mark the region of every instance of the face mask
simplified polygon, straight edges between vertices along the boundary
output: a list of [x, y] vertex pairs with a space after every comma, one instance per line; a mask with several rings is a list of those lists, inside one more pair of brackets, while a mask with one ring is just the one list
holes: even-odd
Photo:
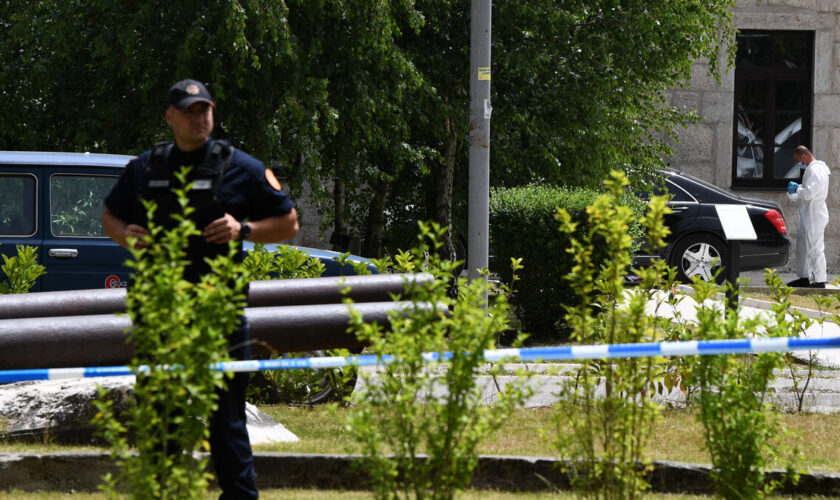
[[800, 162], [799, 164], [798, 162], [799, 168], [803, 170], [807, 168], [807, 165], [803, 163]]

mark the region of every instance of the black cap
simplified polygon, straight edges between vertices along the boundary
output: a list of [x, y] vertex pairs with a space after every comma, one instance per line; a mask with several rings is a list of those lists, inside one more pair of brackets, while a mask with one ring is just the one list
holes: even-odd
[[206, 88], [201, 82], [190, 79], [185, 79], [174, 84], [170, 89], [168, 95], [168, 103], [181, 111], [196, 102], [205, 102], [214, 107], [214, 103], [210, 94]]

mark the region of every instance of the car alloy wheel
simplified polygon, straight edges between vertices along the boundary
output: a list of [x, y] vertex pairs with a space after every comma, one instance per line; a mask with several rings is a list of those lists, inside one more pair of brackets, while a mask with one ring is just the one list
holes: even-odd
[[694, 276], [698, 276], [704, 281], [716, 280], [720, 284], [725, 277], [722, 271], [723, 263], [728, 256], [727, 248], [721, 240], [711, 235], [692, 235], [683, 239], [676, 247], [671, 264], [677, 268], [679, 279], [684, 282], [691, 282]]

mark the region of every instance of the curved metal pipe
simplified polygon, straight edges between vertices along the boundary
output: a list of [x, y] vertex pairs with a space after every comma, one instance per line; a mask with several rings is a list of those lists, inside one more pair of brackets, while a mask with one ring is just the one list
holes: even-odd
[[[390, 301], [392, 295], [403, 297], [407, 286], [422, 286], [433, 282], [433, 276], [427, 273], [413, 274], [385, 274], [338, 277], [304, 278], [297, 279], [254, 281], [249, 285], [248, 305], [254, 307], [341, 303], [345, 296], [341, 291], [350, 287], [346, 296], [357, 302]], [[94, 289], [83, 290], [0, 295], [0, 319], [110, 314], [125, 311], [126, 289]]]

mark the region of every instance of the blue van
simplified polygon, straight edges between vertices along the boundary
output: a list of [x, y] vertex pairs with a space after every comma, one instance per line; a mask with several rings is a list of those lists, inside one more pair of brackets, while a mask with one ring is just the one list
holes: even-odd
[[[104, 199], [133, 156], [83, 153], [27, 152], [0, 152], [0, 254], [12, 256], [16, 255], [16, 245], [21, 244], [38, 247], [39, 262], [46, 267], [46, 274], [39, 279], [32, 291], [47, 291], [125, 287], [131, 270], [123, 264], [130, 256], [129, 252], [110, 240], [104, 232], [100, 220]], [[305, 248], [301, 249], [325, 263], [327, 276], [355, 274], [349, 263], [343, 267], [333, 259], [340, 254], [331, 251]], [[370, 263], [368, 259], [351, 255], [350, 261]], [[245, 250], [250, 250], [254, 246], [246, 241]]]

